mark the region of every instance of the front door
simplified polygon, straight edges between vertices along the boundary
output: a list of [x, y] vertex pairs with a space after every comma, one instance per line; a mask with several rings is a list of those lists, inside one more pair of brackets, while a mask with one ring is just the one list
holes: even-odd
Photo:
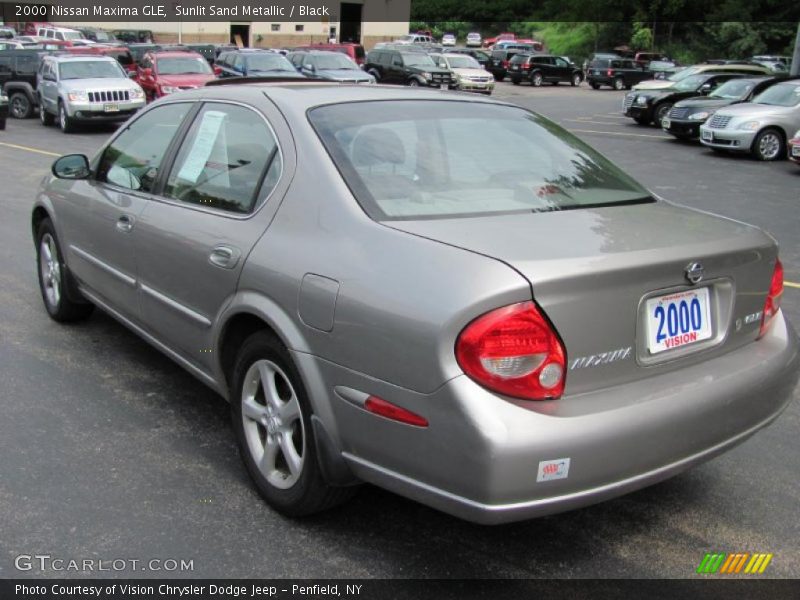
[[165, 343], [201, 370], [209, 372], [214, 359], [210, 351], [212, 340], [212, 323], [235, 292], [241, 269], [252, 247], [268, 226], [267, 213], [258, 209], [264, 204], [280, 178], [283, 159], [272, 131], [262, 114], [250, 108], [221, 102], [207, 102], [196, 116], [178, 150], [158, 201], [148, 203], [137, 223], [136, 248], [139, 264], [142, 314], [146, 326]]
[[137, 263], [134, 249], [139, 217], [152, 196], [153, 186], [170, 142], [191, 106], [188, 102], [162, 106], [149, 111], [131, 123], [107, 146], [96, 168], [94, 179], [77, 181], [65, 196], [62, 224], [67, 242], [70, 268], [81, 281], [116, 310], [131, 319], [137, 320], [139, 316], [137, 285]]

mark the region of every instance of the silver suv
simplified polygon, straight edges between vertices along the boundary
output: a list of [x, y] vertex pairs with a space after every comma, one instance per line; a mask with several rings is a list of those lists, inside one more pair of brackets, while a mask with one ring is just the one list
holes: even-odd
[[40, 118], [43, 125], [52, 125], [57, 116], [60, 128], [66, 133], [73, 131], [78, 122], [124, 121], [145, 105], [146, 101], [142, 88], [128, 77], [117, 61], [111, 57], [86, 55], [88, 56], [48, 56], [43, 59], [37, 74], [37, 87], [39, 96]]

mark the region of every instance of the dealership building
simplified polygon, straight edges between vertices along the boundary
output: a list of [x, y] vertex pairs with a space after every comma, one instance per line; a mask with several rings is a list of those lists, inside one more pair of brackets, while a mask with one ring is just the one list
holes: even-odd
[[[223, 43], [230, 42], [249, 47], [287, 47], [327, 41], [333, 38], [340, 42], [354, 41], [370, 48], [380, 41], [389, 41], [409, 32], [410, 0], [350, 0], [346, 2], [326, 2], [326, 6], [334, 6], [334, 16], [312, 18], [306, 21], [277, 21], [247, 19], [245, 15], [231, 15], [229, 20], [202, 20], [202, 14], [191, 17], [197, 20], [171, 21], [164, 20], [156, 21], [135, 20], [123, 21], [93, 21], [91, 16], [80, 20], [80, 25], [108, 29], [139, 29], [152, 31], [155, 43]], [[21, 18], [15, 14], [20, 2], [0, 2], [0, 16], [4, 23], [13, 25], [23, 21], [48, 21], [68, 27], [78, 25], [78, 22], [61, 19], [54, 15]], [[27, 4], [45, 5], [53, 3], [46, 0], [41, 0]]]

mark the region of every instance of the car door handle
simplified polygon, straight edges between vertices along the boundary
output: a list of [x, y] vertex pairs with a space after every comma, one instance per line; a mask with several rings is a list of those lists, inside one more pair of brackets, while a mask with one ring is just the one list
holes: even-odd
[[209, 256], [209, 261], [212, 265], [228, 269], [233, 269], [236, 265], [241, 255], [240, 249], [223, 244], [219, 244], [213, 248]]
[[120, 232], [127, 233], [131, 232], [133, 229], [135, 220], [132, 216], [125, 214], [121, 215], [116, 223], [116, 227]]

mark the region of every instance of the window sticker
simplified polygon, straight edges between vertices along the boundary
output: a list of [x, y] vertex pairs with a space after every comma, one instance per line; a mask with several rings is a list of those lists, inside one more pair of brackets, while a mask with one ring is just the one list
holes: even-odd
[[191, 149], [178, 174], [178, 178], [185, 181], [195, 183], [203, 172], [219, 135], [226, 113], [219, 111], [207, 111], [204, 115]]

